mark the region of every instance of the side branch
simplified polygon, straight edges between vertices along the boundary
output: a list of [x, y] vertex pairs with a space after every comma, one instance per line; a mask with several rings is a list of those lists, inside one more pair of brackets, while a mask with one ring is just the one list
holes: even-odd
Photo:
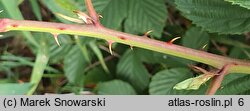
[[42, 22], [36, 21], [20, 20], [4, 19], [0, 19], [0, 32], [10, 31], [12, 30], [27, 31], [46, 32], [54, 34], [54, 33], [61, 34], [69, 34], [74, 35], [87, 36], [97, 38], [104, 39], [108, 41], [110, 40], [116, 42], [128, 45], [142, 48], [171, 55], [191, 60], [207, 64], [214, 67], [218, 69], [222, 69], [226, 64], [235, 64], [228, 69], [228, 73], [241, 73], [250, 74], [250, 62], [237, 59], [234, 59], [197, 50], [192, 49], [177, 45], [172, 44], [168, 44], [164, 42], [143, 37], [125, 33], [105, 28], [106, 27], [101, 27], [97, 28], [96, 26], [92, 25], [78, 25], [58, 23]]
[[92, 19], [94, 23], [94, 25], [98, 27], [102, 27], [102, 26], [99, 20], [99, 16], [96, 12], [94, 8], [91, 0], [85, 0], [85, 4], [87, 8], [87, 12], [88, 10], [89, 15]]
[[230, 68], [231, 67], [235, 65], [236, 64], [226, 64], [222, 69], [218, 70], [219, 71], [215, 73], [219, 74], [214, 76], [216, 77], [213, 77], [212, 82], [211, 82], [209, 87], [206, 93], [208, 95], [214, 95], [218, 89], [219, 89], [224, 78], [228, 73], [228, 71]]

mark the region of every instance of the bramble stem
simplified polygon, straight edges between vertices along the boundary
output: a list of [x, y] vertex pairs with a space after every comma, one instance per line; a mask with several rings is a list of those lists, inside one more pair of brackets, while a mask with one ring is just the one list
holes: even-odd
[[216, 68], [219, 69], [223, 68], [224, 65], [229, 64], [236, 64], [228, 69], [228, 73], [241, 73], [250, 74], [250, 62], [248, 61], [241, 60], [237, 59], [234, 59], [222, 56], [213, 54], [206, 52], [185, 47], [164, 42], [143, 37], [125, 33], [109, 29], [104, 27], [100, 27], [96, 28], [96, 26], [92, 25], [84, 25], [66, 24], [60, 23], [42, 22], [36, 21], [20, 20], [4, 19], [0, 19], [0, 32], [10, 31], [15, 30], [23, 31], [27, 31], [46, 32], [54, 34], [54, 33], [61, 34], [68, 34], [75, 35], [86, 36], [103, 39], [108, 40], [112, 40], [112, 41], [132, 46], [147, 49], [154, 51], [163, 53], [179, 57], [207, 64]]
[[215, 72], [219, 75], [216, 75], [213, 77], [209, 87], [206, 93], [208, 95], [214, 95], [218, 89], [219, 89], [224, 78], [228, 73], [228, 69], [231, 69], [229, 68], [235, 65], [233, 64], [227, 64], [221, 69], [217, 71], [219, 72]]

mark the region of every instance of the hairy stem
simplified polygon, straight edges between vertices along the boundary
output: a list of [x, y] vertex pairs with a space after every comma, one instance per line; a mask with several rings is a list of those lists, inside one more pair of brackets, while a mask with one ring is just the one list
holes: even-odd
[[219, 69], [223, 68], [224, 65], [229, 64], [235, 64], [228, 69], [228, 73], [241, 73], [250, 74], [250, 62], [242, 60], [234, 59], [197, 50], [177, 45], [171, 44], [164, 42], [152, 39], [134, 35], [121, 32], [113, 30], [103, 27], [98, 27], [98, 28], [94, 25], [82, 25], [66, 24], [60, 23], [42, 22], [36, 21], [20, 20], [4, 19], [0, 19], [0, 32], [12, 31], [13, 30], [23, 31], [27, 31], [46, 32], [54, 34], [68, 34], [75, 35], [86, 36], [103, 39], [129, 45], [131, 46], [138, 47], [175, 56], [207, 64], [216, 68]]

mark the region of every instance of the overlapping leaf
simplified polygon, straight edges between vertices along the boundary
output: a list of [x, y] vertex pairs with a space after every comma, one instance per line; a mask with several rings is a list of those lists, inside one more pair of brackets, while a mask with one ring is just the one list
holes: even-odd
[[244, 8], [237, 5], [231, 5], [231, 3], [225, 1], [219, 0], [175, 0], [178, 9], [182, 12], [184, 16], [191, 20], [195, 24], [211, 32], [216, 32], [228, 34], [240, 34], [244, 32], [248, 32], [250, 29], [250, 20], [249, 22], [250, 16], [250, 10]]
[[207, 32], [201, 30], [200, 28], [196, 27], [192, 27], [187, 31], [182, 39], [182, 45], [190, 48], [197, 49], [202, 49], [203, 46], [208, 44], [209, 40], [209, 36]]
[[120, 28], [121, 26], [122, 21], [127, 17], [127, 13], [128, 7], [127, 8], [128, 1], [124, 0], [93, 0], [94, 5], [96, 9], [103, 17], [102, 19], [101, 17], [101, 22], [102, 22], [104, 26], [111, 28], [116, 29]]
[[120, 60], [117, 66], [117, 76], [122, 79], [129, 82], [139, 93], [143, 92], [148, 86], [149, 82], [149, 74], [147, 70], [143, 65], [139, 58], [136, 54], [136, 52], [130, 50], [126, 52]]
[[0, 84], [0, 90], [1, 88], [0, 93], [0, 95], [23, 95], [27, 94], [27, 93], [30, 89], [32, 85], [31, 83], [21, 83], [23, 84], [15, 83], [6, 83], [4, 84]]
[[230, 2], [233, 4], [236, 4], [246, 8], [249, 9], [250, 9], [250, 1], [248, 0], [224, 0]]
[[167, 14], [166, 5], [165, 5], [163, 0], [129, 0], [129, 9], [128, 16], [125, 23], [125, 27], [126, 31], [134, 33], [137, 32], [141, 33], [141, 34], [146, 32], [150, 30], [151, 30], [155, 31], [153, 33], [156, 37], [160, 37], [162, 32], [165, 25], [165, 22], [167, 18]]
[[86, 67], [87, 63], [83, 56], [81, 51], [80, 50], [80, 49], [77, 45], [73, 47], [72, 48], [65, 57], [64, 60], [64, 69], [65, 75], [69, 81], [69, 83], [73, 84], [77, 86], [83, 86], [84, 74], [84, 68]]
[[107, 82], [99, 83], [96, 89], [97, 90], [97, 94], [104, 95], [135, 95], [136, 93], [132, 86], [128, 83], [120, 80], [114, 80]]
[[172, 69], [167, 69], [159, 72], [154, 75], [150, 84], [149, 89], [149, 93], [155, 95], [159, 95], [176, 94], [204, 94], [204, 88], [202, 88], [196, 91], [188, 91], [184, 90], [178, 91], [172, 88], [176, 85], [176, 84], [184, 80], [192, 77], [192, 73], [187, 69], [183, 68], [174, 68]]

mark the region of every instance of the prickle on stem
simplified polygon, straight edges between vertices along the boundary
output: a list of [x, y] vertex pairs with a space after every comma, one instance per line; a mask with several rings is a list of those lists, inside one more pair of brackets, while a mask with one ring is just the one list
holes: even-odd
[[53, 36], [58, 46], [60, 46], [60, 44], [58, 40], [58, 35], [60, 35], [56, 33], [54, 34], [53, 35]]
[[106, 41], [108, 42], [109, 51], [111, 55], [113, 55], [112, 50], [112, 45], [114, 42], [110, 40]]
[[205, 44], [202, 48], [202, 50], [206, 50], [205, 49], [208, 45], [209, 44]]
[[98, 15], [99, 18], [103, 18], [103, 16], [99, 14]]
[[176, 37], [171, 40], [166, 43], [170, 44], [173, 44], [173, 42], [181, 38], [182, 37]]
[[4, 11], [2, 10], [0, 10], [0, 13]]
[[130, 44], [130, 49], [133, 50], [133, 46], [131, 45]]
[[149, 34], [153, 32], [153, 30], [150, 30], [146, 32], [146, 34], [145, 32], [143, 36], [146, 37], [148, 37]]

